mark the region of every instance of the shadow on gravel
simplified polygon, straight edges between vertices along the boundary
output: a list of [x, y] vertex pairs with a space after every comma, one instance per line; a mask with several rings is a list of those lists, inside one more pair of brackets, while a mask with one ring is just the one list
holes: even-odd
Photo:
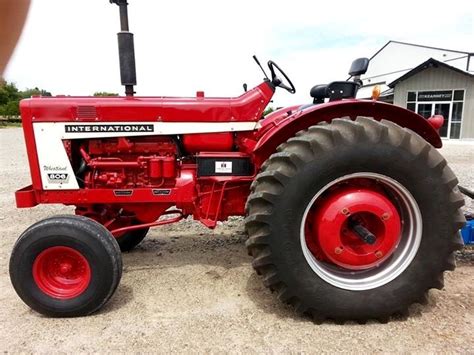
[[104, 315], [108, 313], [112, 312], [123, 307], [128, 303], [133, 300], [133, 288], [120, 283], [115, 293], [110, 300], [97, 314]]
[[[263, 281], [259, 276], [254, 273], [248, 280], [246, 287], [246, 290], [249, 297], [258, 307], [266, 313], [273, 314], [280, 318], [289, 319], [299, 322], [314, 322], [309, 315], [298, 315], [291, 305], [286, 305], [282, 303], [277, 299], [277, 295], [273, 293], [263, 285]], [[408, 314], [398, 314], [391, 317], [389, 322], [403, 322], [410, 318], [420, 318], [422, 314], [431, 312], [436, 307], [437, 297], [432, 291], [430, 291], [424, 304], [416, 303], [410, 306]], [[326, 319], [322, 324], [335, 324], [342, 325], [330, 319]], [[370, 320], [365, 324], [375, 324], [382, 325], [378, 320]], [[359, 325], [356, 321], [348, 321], [343, 324], [346, 325]]]
[[291, 319], [297, 322], [306, 322], [311, 321], [309, 317], [298, 315], [294, 310], [292, 306], [284, 304], [277, 299], [277, 295], [273, 293], [263, 285], [263, 279], [253, 272], [248, 279], [246, 286], [246, 292], [252, 302], [260, 309], [266, 313], [275, 315], [279, 318], [286, 319]]
[[[309, 322], [309, 317], [300, 316], [295, 313], [292, 306], [281, 303], [263, 284], [263, 280], [256, 274], [251, 265], [251, 258], [247, 253], [245, 242], [248, 238], [244, 233], [238, 232], [230, 235], [214, 235], [207, 233], [197, 236], [177, 234], [172, 237], [157, 238], [153, 237], [143, 242], [137, 249], [123, 254], [124, 266], [124, 272], [131, 273], [138, 271], [169, 268], [177, 268], [190, 265], [205, 265], [227, 269], [245, 266], [248, 270], [249, 277], [245, 287], [246, 294], [254, 304], [265, 312], [283, 319], [289, 318], [297, 322]], [[213, 276], [215, 271], [211, 270], [206, 273]]]
[[[244, 266], [248, 268], [250, 276], [245, 286], [246, 293], [251, 301], [260, 309], [266, 313], [274, 315], [282, 319], [290, 319], [297, 322], [311, 322], [310, 316], [297, 315], [292, 306], [283, 304], [278, 300], [276, 295], [263, 285], [263, 281], [251, 268], [251, 259], [247, 254], [245, 246], [246, 234], [239, 232], [230, 234], [215, 235], [211, 233], [200, 233], [200, 235], [191, 235], [184, 233], [176, 233], [172, 236], [153, 236], [145, 240], [137, 249], [123, 254], [124, 268], [124, 273], [132, 273], [137, 271], [172, 268], [191, 265], [205, 265], [230, 269]], [[436, 291], [431, 291], [423, 305], [418, 303], [410, 306], [408, 314], [399, 314], [392, 317], [389, 322], [403, 322], [410, 318], [418, 318], [434, 309], [438, 298]], [[108, 313], [123, 306], [133, 299], [133, 289], [122, 284], [118, 289], [116, 294], [100, 313]], [[375, 320], [370, 320], [366, 324], [380, 324]], [[323, 324], [334, 324], [333, 320], [327, 320]], [[354, 322], [346, 322], [345, 325], [358, 324]]]
[[474, 266], [474, 245], [468, 245], [463, 248], [455, 253], [456, 260], [458, 264], [459, 265]]
[[229, 269], [247, 265], [250, 267], [250, 258], [247, 254], [245, 246], [246, 235], [239, 233], [220, 235], [207, 234], [199, 235], [187, 235], [183, 233], [177, 233], [172, 236], [158, 237], [153, 237], [146, 239], [141, 245], [131, 252], [123, 253], [124, 272], [126, 273], [143, 270], [152, 269], [174, 268], [189, 265], [207, 265]]

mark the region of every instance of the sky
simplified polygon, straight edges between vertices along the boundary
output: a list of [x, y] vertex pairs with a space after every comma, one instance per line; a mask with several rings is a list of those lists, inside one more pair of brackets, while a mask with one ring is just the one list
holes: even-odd
[[[292, 95], [283, 90], [277, 90], [272, 106], [279, 106], [310, 102], [309, 91], [312, 85], [347, 79], [347, 72], [353, 59], [360, 57], [370, 57], [389, 40], [395, 40], [438, 47], [474, 52], [474, 6], [472, 0], [391, 1], [243, 0], [171, 0], [129, 0], [130, 31], [134, 33], [137, 69], [137, 96], [194, 96], [196, 91], [203, 90], [207, 96], [238, 96], [243, 93], [242, 83], [252, 87], [262, 81], [263, 75], [251, 58], [255, 53], [263, 64], [272, 59], [284, 70], [296, 86], [296, 94]], [[120, 83], [116, 34], [119, 30], [118, 7], [107, 0], [33, 0], [23, 33], [5, 74], [6, 80], [15, 82], [20, 89], [35, 87], [46, 89], [54, 94], [90, 95], [97, 91], [124, 93]]]

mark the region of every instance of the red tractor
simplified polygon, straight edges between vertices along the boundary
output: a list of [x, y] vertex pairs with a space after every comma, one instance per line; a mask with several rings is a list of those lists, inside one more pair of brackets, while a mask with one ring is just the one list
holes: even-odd
[[313, 104], [285, 107], [263, 117], [263, 113], [278, 88], [295, 94], [295, 88], [286, 74], [272, 61], [268, 62], [270, 74], [260, 85], [235, 98], [207, 98], [202, 91], [189, 98], [133, 96], [136, 83], [133, 36], [128, 30], [127, 0], [110, 0], [119, 6], [122, 30], [118, 35], [121, 76], [127, 96], [106, 98], [65, 96], [35, 97], [22, 101], [20, 105], [32, 183], [16, 192], [17, 207], [23, 208], [49, 203], [75, 206], [75, 216], [64, 215], [47, 218], [29, 227], [16, 242], [10, 260], [11, 281], [20, 298], [34, 310], [49, 316], [82, 316], [97, 311], [110, 299], [120, 281], [122, 270], [121, 251], [131, 250], [142, 241], [150, 228], [191, 216], [210, 228], [232, 216], [245, 216], [248, 252], [253, 258], [252, 266], [281, 301], [292, 304], [298, 312], [311, 315], [315, 320], [332, 319], [337, 321], [377, 319], [385, 322], [392, 315], [405, 313], [412, 303], [423, 302], [429, 289], [443, 287], [443, 272], [455, 268], [453, 252], [463, 246], [458, 233], [465, 220], [460, 210], [464, 201], [457, 188], [457, 179], [437, 149], [443, 145], [437, 131], [444, 121], [438, 116], [427, 119], [403, 108], [373, 100], [354, 99], [369, 62], [365, 57], [354, 61], [349, 73], [353, 80], [314, 86], [311, 90]]

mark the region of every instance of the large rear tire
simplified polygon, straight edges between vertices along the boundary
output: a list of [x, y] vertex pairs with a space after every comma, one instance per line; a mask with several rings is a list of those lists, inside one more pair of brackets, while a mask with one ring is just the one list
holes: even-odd
[[122, 274], [122, 263], [121, 254], [117, 243], [108, 230], [98, 223], [86, 217], [65, 215], [45, 219], [31, 226], [20, 236], [15, 245], [10, 260], [10, 275], [11, 281], [17, 293], [24, 302], [34, 310], [45, 315], [55, 317], [71, 317], [88, 315], [98, 310], [110, 299], [118, 285]]
[[[424, 303], [429, 288], [443, 288], [443, 271], [455, 269], [453, 252], [462, 246], [458, 231], [465, 221], [460, 209], [465, 201], [457, 190], [457, 179], [442, 156], [420, 136], [389, 121], [378, 122], [368, 118], [359, 118], [355, 121], [335, 118], [330, 124], [324, 123], [300, 132], [281, 146], [264, 164], [260, 173], [252, 185], [247, 204], [246, 230], [249, 236], [247, 246], [257, 273], [262, 275], [266, 286], [277, 293], [280, 300], [294, 305], [298, 312], [309, 314], [318, 322], [328, 318], [341, 322], [348, 320], [363, 322], [369, 319], [387, 320], [394, 314], [406, 314], [409, 306], [416, 302]], [[365, 241], [355, 233], [354, 223], [372, 232], [377, 239]]]

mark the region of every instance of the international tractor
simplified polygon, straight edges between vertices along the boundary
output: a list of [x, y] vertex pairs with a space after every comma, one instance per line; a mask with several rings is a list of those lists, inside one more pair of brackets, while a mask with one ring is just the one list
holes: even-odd
[[253, 259], [252, 265], [264, 283], [282, 302], [293, 305], [297, 312], [308, 315], [316, 321], [331, 319], [337, 322], [375, 320], [388, 321], [392, 315], [406, 314], [410, 304], [424, 302], [430, 288], [443, 288], [443, 272], [455, 268], [454, 251], [463, 246], [458, 232], [466, 220], [460, 210], [464, 201], [457, 187], [458, 180], [437, 149], [443, 145], [437, 130], [443, 125], [443, 117], [436, 116], [426, 119], [409, 110], [378, 101], [376, 93], [370, 100], [355, 99], [370, 61], [365, 58], [354, 60], [349, 72], [350, 80], [314, 86], [309, 92], [313, 102], [282, 108], [264, 116], [264, 111], [277, 89], [295, 94], [295, 88], [288, 76], [274, 61], [268, 61], [269, 76], [255, 57], [265, 76], [262, 83], [235, 98], [212, 98], [199, 91], [195, 97], [141, 97], [133, 95], [136, 82], [133, 34], [128, 31], [127, 0], [111, 0], [120, 10], [121, 30], [118, 34], [121, 80], [126, 92], [124, 97], [35, 97], [21, 101], [20, 106], [32, 184], [15, 192], [17, 208], [30, 208], [42, 203], [75, 206], [75, 215], [59, 215], [39, 221], [23, 232], [14, 246], [9, 266], [11, 281], [20, 298], [35, 311], [51, 317], [85, 316], [99, 310], [112, 296], [121, 279], [122, 267], [121, 251], [130, 251], [143, 240], [150, 228], [176, 222], [189, 216], [212, 229], [230, 216], [245, 216], [246, 246]]

